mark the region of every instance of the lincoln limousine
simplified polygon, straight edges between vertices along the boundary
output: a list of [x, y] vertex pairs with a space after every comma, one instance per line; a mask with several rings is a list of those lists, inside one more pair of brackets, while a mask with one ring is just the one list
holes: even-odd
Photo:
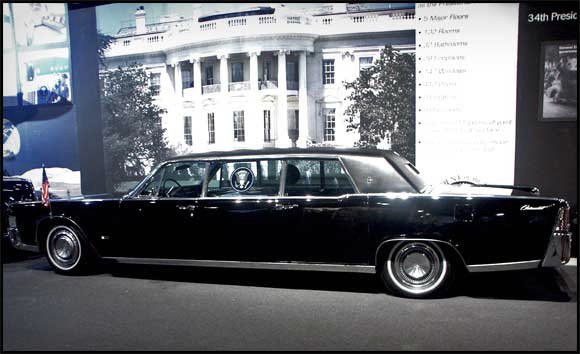
[[399, 296], [416, 297], [441, 296], [448, 290], [456, 272], [498, 271], [562, 266], [570, 259], [569, 206], [563, 199], [540, 197], [536, 188], [463, 183], [441, 187], [428, 186], [412, 163], [393, 152], [378, 150], [316, 148], [308, 149], [247, 150], [182, 156], [161, 164], [128, 194], [120, 198], [97, 196], [52, 201], [49, 209], [38, 202], [13, 203], [9, 212], [10, 239], [15, 247], [45, 253], [49, 262], [58, 273], [77, 274], [102, 260], [127, 263], [358, 272], [376, 273], [389, 291]]

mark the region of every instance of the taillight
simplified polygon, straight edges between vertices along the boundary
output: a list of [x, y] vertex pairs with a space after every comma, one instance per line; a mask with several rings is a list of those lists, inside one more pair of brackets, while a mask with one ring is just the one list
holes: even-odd
[[569, 220], [569, 216], [570, 212], [569, 206], [563, 206], [559, 208], [556, 222], [555, 231], [566, 232], [568, 232], [570, 228]]

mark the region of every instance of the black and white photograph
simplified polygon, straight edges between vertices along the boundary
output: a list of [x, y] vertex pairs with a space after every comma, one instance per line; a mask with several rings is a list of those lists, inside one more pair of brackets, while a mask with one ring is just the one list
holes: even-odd
[[[131, 4], [112, 4], [99, 7], [97, 13], [104, 130], [104, 142], [110, 188], [119, 191], [132, 187], [162, 159], [177, 154], [249, 148], [360, 147], [395, 148], [413, 163], [415, 151], [415, 30], [413, 24], [414, 4], [360, 4], [357, 8], [346, 4], [272, 4], [254, 7], [237, 4], [147, 4], [136, 7]], [[138, 105], [132, 105], [133, 112], [125, 112], [127, 94], [136, 95], [134, 87], [142, 87]], [[355, 26], [347, 26], [351, 18], [338, 15], [342, 11], [364, 14]], [[167, 49], [161, 54], [156, 50], [167, 42], [184, 49]], [[352, 38], [353, 33], [374, 31], [372, 38]], [[118, 143], [136, 138], [141, 144]], [[373, 98], [363, 93], [378, 88]], [[232, 37], [217, 45], [215, 39]]]
[[578, 106], [577, 57], [577, 41], [561, 41], [559, 42], [548, 42], [542, 43], [543, 63], [543, 82], [542, 95], [540, 103], [541, 111], [541, 115], [540, 119], [545, 121], [564, 120], [573, 120], [577, 119]]

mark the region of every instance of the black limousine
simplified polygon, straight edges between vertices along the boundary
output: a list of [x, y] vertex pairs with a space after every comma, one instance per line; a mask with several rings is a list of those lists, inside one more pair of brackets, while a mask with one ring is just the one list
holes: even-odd
[[569, 206], [563, 199], [539, 197], [533, 189], [513, 186], [448, 185], [445, 189], [428, 186], [411, 163], [394, 152], [375, 150], [315, 148], [297, 149], [248, 150], [187, 155], [163, 163], [123, 198], [95, 197], [52, 201], [50, 210], [38, 202], [24, 202], [11, 205], [9, 218], [11, 239], [15, 247], [35, 248], [46, 254], [49, 262], [57, 272], [68, 274], [81, 272], [100, 259], [128, 263], [360, 272], [376, 273], [391, 292], [401, 296], [418, 297], [441, 295], [447, 290], [457, 271], [466, 270], [470, 272], [508, 270], [561, 266], [570, 259]]

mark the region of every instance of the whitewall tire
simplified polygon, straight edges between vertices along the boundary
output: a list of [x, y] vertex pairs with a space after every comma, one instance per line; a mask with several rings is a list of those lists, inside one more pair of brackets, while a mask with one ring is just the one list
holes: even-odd
[[46, 239], [45, 248], [48, 261], [54, 267], [55, 271], [65, 274], [75, 274], [80, 272], [86, 268], [90, 257], [88, 248], [76, 229], [65, 225], [56, 225], [49, 232]]
[[452, 267], [451, 263], [439, 246], [432, 242], [416, 241], [401, 241], [392, 247], [389, 252], [382, 265], [381, 272], [381, 278], [387, 289], [396, 294], [407, 297], [421, 298], [444, 294], [448, 289], [452, 279]]

